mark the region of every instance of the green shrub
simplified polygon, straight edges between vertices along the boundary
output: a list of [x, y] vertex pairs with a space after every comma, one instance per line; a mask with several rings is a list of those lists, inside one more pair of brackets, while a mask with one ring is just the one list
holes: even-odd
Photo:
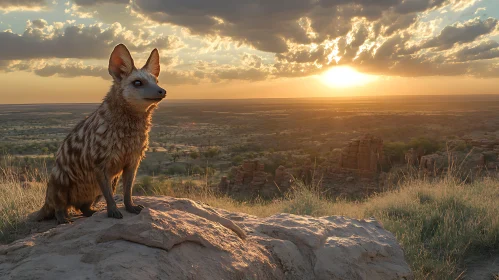
[[256, 152], [260, 152], [263, 150], [262, 148], [259, 144], [251, 142], [251, 143], [240, 144], [229, 147], [229, 152], [233, 153], [237, 153]]
[[185, 167], [180, 165], [171, 165], [173, 166], [169, 166], [166, 171], [166, 174], [171, 175], [183, 175], [187, 174], [187, 171]]
[[408, 149], [408, 145], [402, 142], [389, 142], [384, 144], [384, 155], [392, 162], [403, 162], [405, 157], [405, 153]]
[[209, 158], [213, 158], [217, 156], [221, 153], [220, 149], [215, 147], [210, 147], [203, 153], [204, 157]]
[[233, 157], [232, 158], [231, 160], [233, 165], [240, 165], [243, 161], [244, 160], [242, 156], [241, 155], [237, 155]]
[[192, 174], [203, 174], [204, 172], [203, 168], [202, 168], [198, 165], [194, 165], [192, 168]]
[[387, 158], [390, 162], [405, 162], [405, 153], [411, 149], [413, 149], [422, 155], [431, 154], [443, 149], [444, 146], [442, 142], [436, 140], [430, 139], [423, 137], [411, 139], [408, 143], [400, 142], [390, 142], [384, 143], [384, 153]]
[[424, 137], [419, 137], [421, 138], [415, 138], [410, 141], [407, 145], [408, 149], [412, 148], [416, 150], [422, 151], [423, 154], [431, 154], [436, 152], [443, 148], [443, 143], [439, 141], [433, 139], [429, 139]]
[[199, 152], [195, 151], [191, 151], [189, 154], [189, 155], [192, 159], [196, 159], [199, 158]]

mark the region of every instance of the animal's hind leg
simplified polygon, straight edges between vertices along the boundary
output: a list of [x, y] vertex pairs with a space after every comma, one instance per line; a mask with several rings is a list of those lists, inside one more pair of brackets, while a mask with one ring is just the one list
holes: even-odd
[[98, 211], [95, 210], [91, 207], [92, 203], [85, 203], [87, 204], [83, 204], [80, 208], [80, 210], [85, 217], [89, 217], [93, 215], [93, 214]]
[[116, 194], [116, 188], [118, 184], [119, 180], [119, 176], [116, 176], [112, 181], [112, 191], [113, 195]]
[[49, 220], [54, 218], [55, 216], [55, 212], [52, 208], [52, 210], [49, 210], [43, 220]]
[[103, 195], [99, 195], [94, 199], [93, 204], [94, 208], [101, 199], [102, 199]]
[[58, 224], [64, 224], [71, 223], [71, 219], [70, 221], [69, 216], [68, 208], [59, 208], [55, 210], [55, 216], [57, 220]]
[[69, 218], [69, 196], [68, 189], [66, 188], [60, 188], [57, 193], [57, 194], [54, 198], [54, 204], [55, 216], [57, 220], [58, 224], [64, 224], [69, 223], [71, 222]]

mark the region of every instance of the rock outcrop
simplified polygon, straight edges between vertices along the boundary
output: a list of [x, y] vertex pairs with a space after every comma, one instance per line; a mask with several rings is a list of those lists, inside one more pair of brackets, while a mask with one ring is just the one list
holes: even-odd
[[242, 165], [234, 167], [230, 171], [232, 180], [228, 180], [227, 176], [223, 176], [217, 187], [220, 192], [235, 195], [239, 195], [248, 197], [257, 196], [265, 198], [272, 198], [287, 191], [291, 185], [293, 178], [291, 174], [282, 166], [278, 167], [275, 172], [275, 176], [264, 171], [265, 165], [257, 160], [247, 160], [249, 161], [244, 161]]
[[285, 191], [289, 189], [294, 179], [292, 175], [287, 171], [285, 167], [281, 165], [276, 169], [275, 173], [274, 180], [279, 187], [281, 191]]
[[404, 254], [392, 234], [388, 232], [374, 219], [358, 220], [335, 216], [317, 218], [287, 214], [280, 214], [265, 218], [215, 209], [190, 200], [165, 197], [136, 197], [135, 201], [147, 207], [138, 215], [129, 214], [121, 207], [124, 218], [120, 220], [108, 218], [104, 210], [89, 218], [77, 218], [73, 224], [59, 226], [43, 233], [36, 234], [8, 245], [0, 246], [0, 279], [213, 279], [399, 279], [413, 279], [412, 272], [404, 260]]
[[343, 148], [340, 159], [340, 168], [360, 170], [363, 171], [375, 172], [379, 169], [383, 156], [383, 140], [370, 134], [368, 134], [356, 139], [350, 141], [347, 146]]
[[283, 194], [290, 189], [295, 179], [309, 185], [319, 186], [325, 195], [332, 197], [354, 198], [363, 197], [382, 190], [378, 179], [384, 159], [383, 150], [383, 142], [381, 138], [367, 134], [359, 138], [352, 140], [338, 153], [339, 157], [329, 159], [318, 165], [309, 159], [299, 164], [289, 168], [280, 165], [275, 171], [275, 176], [264, 172], [264, 164], [258, 161], [246, 161], [240, 166], [231, 168], [231, 180], [223, 176], [217, 187], [219, 191], [235, 196], [247, 198], [251, 197], [272, 198]]
[[264, 185], [266, 182], [268, 174], [264, 170], [264, 164], [258, 161], [244, 161], [242, 165], [234, 168], [231, 170], [233, 179], [233, 185], [238, 186], [249, 184], [252, 188], [256, 189]]

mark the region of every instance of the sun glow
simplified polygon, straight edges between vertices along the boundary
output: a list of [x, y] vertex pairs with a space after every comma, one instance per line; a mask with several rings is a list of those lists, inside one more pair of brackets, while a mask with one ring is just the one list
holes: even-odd
[[322, 74], [320, 78], [323, 83], [330, 87], [343, 88], [361, 86], [376, 80], [376, 76], [369, 75], [358, 72], [354, 69], [350, 67], [346, 66], [336, 66]]

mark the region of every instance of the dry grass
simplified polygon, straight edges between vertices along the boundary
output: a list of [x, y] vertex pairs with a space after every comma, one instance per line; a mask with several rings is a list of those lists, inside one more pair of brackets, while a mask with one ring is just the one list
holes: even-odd
[[[8, 158], [0, 164], [0, 243], [5, 243], [14, 240], [26, 230], [26, 216], [31, 213], [40, 209], [42, 205], [45, 196], [47, 172], [38, 172], [34, 170], [23, 170], [21, 171], [11, 166], [15, 158]], [[21, 174], [26, 180], [24, 184], [20, 179]]]
[[[439, 181], [431, 182], [420, 179], [406, 181], [398, 189], [374, 196], [363, 202], [329, 201], [325, 199], [315, 186], [296, 185], [294, 191], [284, 198], [271, 201], [256, 200], [251, 202], [238, 202], [226, 196], [217, 195], [204, 186], [203, 181], [173, 180], [165, 180], [142, 178], [136, 184], [137, 193], [145, 195], [168, 195], [200, 200], [214, 207], [264, 217], [283, 212], [315, 216], [342, 215], [359, 218], [375, 217], [383, 223], [384, 227], [395, 235], [405, 251], [406, 258], [418, 279], [456, 279], [464, 270], [463, 263], [470, 257], [497, 253], [499, 246], [499, 183], [498, 179], [484, 178], [469, 185], [449, 176]], [[0, 180], [0, 242], [7, 242], [15, 238], [17, 230], [22, 230], [24, 220], [27, 214], [38, 209], [44, 200], [45, 182], [36, 183], [27, 188], [22, 187], [16, 175], [4, 168]]]

